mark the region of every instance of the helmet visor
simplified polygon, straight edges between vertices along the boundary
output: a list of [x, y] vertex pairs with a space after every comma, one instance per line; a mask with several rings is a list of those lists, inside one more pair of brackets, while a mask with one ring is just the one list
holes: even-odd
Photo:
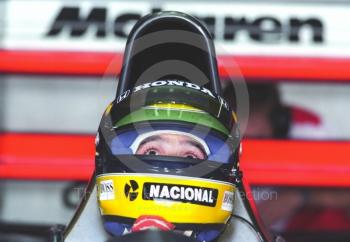
[[233, 151], [232, 144], [227, 140], [225, 140], [223, 135], [213, 130], [198, 127], [192, 128], [187, 125], [158, 123], [159, 124], [147, 125], [136, 129], [130, 128], [120, 132], [112, 139], [110, 147], [113, 155], [123, 155], [127, 154], [134, 155], [172, 156], [179, 157], [202, 160], [208, 160], [223, 163], [229, 163], [229, 160]]

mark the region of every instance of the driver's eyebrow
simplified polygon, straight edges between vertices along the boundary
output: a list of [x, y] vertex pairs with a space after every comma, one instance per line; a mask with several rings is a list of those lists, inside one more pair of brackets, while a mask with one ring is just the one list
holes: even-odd
[[152, 135], [154, 136], [151, 136], [143, 140], [139, 145], [139, 148], [142, 144], [143, 145], [146, 143], [159, 140], [163, 140], [161, 136], [157, 135]]

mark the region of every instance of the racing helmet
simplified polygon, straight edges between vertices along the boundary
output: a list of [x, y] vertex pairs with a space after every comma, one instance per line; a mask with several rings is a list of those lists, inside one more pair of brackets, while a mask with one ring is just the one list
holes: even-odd
[[230, 219], [233, 208], [236, 176], [238, 171], [239, 137], [235, 114], [223, 98], [202, 86], [182, 80], [170, 79], [172, 80], [158, 80], [141, 84], [127, 90], [117, 97], [107, 108], [103, 115], [96, 139], [96, 177], [98, 202], [105, 230], [111, 234], [117, 236], [136, 231], [152, 228], [171, 230], [195, 237], [200, 241], [209, 241], [215, 239], [223, 230]]

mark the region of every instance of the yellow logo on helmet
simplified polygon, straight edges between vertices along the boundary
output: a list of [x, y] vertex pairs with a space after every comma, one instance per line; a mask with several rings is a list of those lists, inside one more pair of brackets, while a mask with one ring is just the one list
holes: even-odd
[[[161, 216], [168, 221], [174, 223], [193, 223], [200, 224], [213, 223], [222, 224], [226, 223], [231, 214], [233, 207], [235, 187], [230, 183], [200, 178], [192, 178], [181, 176], [143, 174], [123, 173], [113, 173], [101, 175], [97, 177], [97, 183], [99, 188], [98, 195], [99, 204], [103, 215], [110, 215], [124, 218], [135, 219], [142, 215], [156, 215]], [[105, 190], [100, 189], [105, 183], [110, 184], [113, 180], [113, 188], [114, 196], [109, 195], [110, 199], [106, 199]]]

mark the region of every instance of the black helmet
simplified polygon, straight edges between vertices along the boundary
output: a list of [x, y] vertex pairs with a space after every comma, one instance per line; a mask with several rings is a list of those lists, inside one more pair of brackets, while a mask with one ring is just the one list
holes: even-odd
[[[124, 67], [116, 99], [108, 106], [102, 118], [96, 140], [96, 176], [100, 209], [104, 222], [105, 229], [112, 234], [119, 235], [152, 227], [163, 229], [172, 229], [192, 235], [201, 241], [209, 241], [217, 237], [231, 216], [235, 189], [235, 173], [238, 168], [239, 138], [235, 115], [224, 99], [219, 96], [217, 76], [207, 78], [216, 84], [200, 84], [191, 80], [175, 78], [143, 79], [139, 84], [131, 85], [125, 83], [130, 70]], [[182, 14], [162, 13], [146, 17], [140, 25], [150, 22], [147, 26], [157, 26], [157, 20], [161, 19], [173, 22], [179, 21], [181, 27], [185, 25]], [[136, 26], [130, 38], [135, 38], [138, 32]], [[189, 19], [198, 25], [197, 20]]]

